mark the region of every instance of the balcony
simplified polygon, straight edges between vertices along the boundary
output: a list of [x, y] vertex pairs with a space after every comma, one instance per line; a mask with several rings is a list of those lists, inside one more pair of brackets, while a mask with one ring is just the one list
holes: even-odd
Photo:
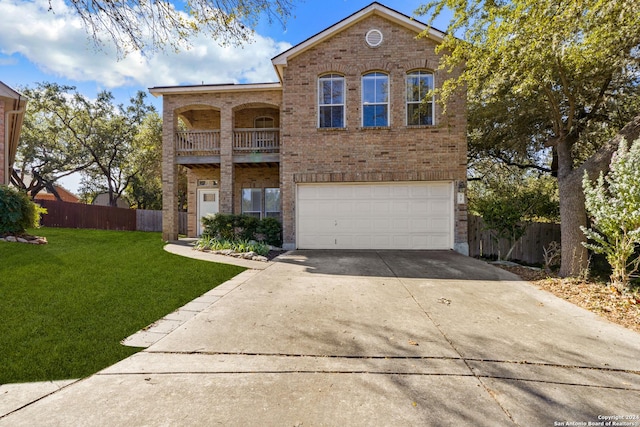
[[[279, 162], [279, 128], [243, 128], [233, 130], [233, 149], [234, 163]], [[180, 164], [197, 164], [220, 163], [221, 141], [220, 130], [191, 130], [189, 131], [176, 131], [175, 138], [176, 162]]]
[[233, 159], [234, 163], [242, 163], [246, 164], [259, 163], [268, 163], [279, 162], [279, 128], [249, 128], [247, 129], [235, 129], [233, 139]]

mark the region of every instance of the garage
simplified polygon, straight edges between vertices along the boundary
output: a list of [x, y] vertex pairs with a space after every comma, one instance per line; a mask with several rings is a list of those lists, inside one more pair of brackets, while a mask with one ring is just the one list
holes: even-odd
[[453, 201], [453, 182], [410, 182], [323, 184], [298, 184], [296, 190], [296, 212], [297, 248], [302, 249], [452, 249], [454, 240]]

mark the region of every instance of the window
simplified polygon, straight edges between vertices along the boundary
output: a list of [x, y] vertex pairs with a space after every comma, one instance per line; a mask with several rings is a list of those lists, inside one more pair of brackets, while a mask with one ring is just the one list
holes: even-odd
[[272, 117], [268, 117], [264, 116], [266, 117], [259, 117], [255, 118], [254, 123], [254, 128], [262, 128], [260, 129], [269, 128], [274, 128], [274, 120]]
[[362, 103], [363, 119], [362, 121], [363, 127], [384, 127], [389, 125], [389, 110], [388, 106], [389, 98], [389, 79], [387, 74], [376, 72], [365, 74], [362, 78]]
[[262, 210], [262, 189], [256, 188], [249, 188], [247, 189], [242, 189], [242, 214], [256, 217], [257, 218], [261, 218]]
[[280, 188], [264, 188], [265, 196], [265, 200], [264, 217], [273, 217], [280, 218], [280, 205], [281, 207], [280, 198]]
[[406, 81], [407, 91], [407, 125], [434, 125], [434, 97], [426, 98], [427, 94], [434, 89], [434, 82], [433, 73], [427, 71], [419, 70], [408, 73]]
[[280, 188], [244, 188], [242, 191], [242, 214], [252, 216], [257, 218], [272, 217], [280, 218]]
[[328, 74], [320, 77], [318, 81], [318, 128], [344, 128], [344, 116], [345, 109], [344, 98], [345, 84], [343, 76], [336, 74]]

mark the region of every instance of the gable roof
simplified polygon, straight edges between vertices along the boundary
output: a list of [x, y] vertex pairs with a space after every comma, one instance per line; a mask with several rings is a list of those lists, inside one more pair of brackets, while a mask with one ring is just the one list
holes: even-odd
[[21, 94], [17, 92], [5, 84], [1, 81], [0, 82], [0, 97], [8, 98], [17, 100], [21, 98], [21, 97], [24, 98]]
[[437, 41], [442, 41], [447, 34], [377, 2], [374, 2], [344, 19], [271, 59], [281, 82], [283, 78], [283, 69], [287, 66], [288, 60], [306, 51], [336, 34], [369, 17], [375, 15], [381, 16], [397, 24], [414, 31], [419, 34], [427, 29], [427, 36]]

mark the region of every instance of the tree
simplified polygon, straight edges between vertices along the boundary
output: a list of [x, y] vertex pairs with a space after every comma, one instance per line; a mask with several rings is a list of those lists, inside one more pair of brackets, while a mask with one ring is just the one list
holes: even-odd
[[[54, 185], [60, 178], [85, 170], [92, 162], [83, 146], [82, 141], [90, 137], [90, 131], [80, 123], [84, 118], [75, 88], [51, 83], [38, 83], [35, 88], [25, 88], [21, 91], [30, 99], [26, 113], [16, 160], [17, 169], [12, 172], [12, 183], [29, 194], [32, 199], [45, 187], [60, 200]], [[31, 179], [27, 179], [26, 173], [31, 174]]]
[[558, 214], [557, 189], [555, 182], [545, 175], [539, 176], [529, 170], [523, 171], [516, 167], [493, 162], [492, 166], [487, 166], [487, 170], [482, 171], [483, 180], [479, 181], [473, 180], [469, 181], [468, 198], [470, 212], [482, 217], [486, 229], [490, 231], [494, 240], [507, 239], [510, 244], [509, 250], [501, 257], [509, 260], [516, 244], [525, 233], [529, 225], [535, 221], [556, 221]]
[[138, 173], [133, 176], [125, 192], [132, 203], [132, 208], [162, 210], [162, 173], [161, 169], [162, 151], [162, 118], [155, 112], [150, 112], [143, 120], [133, 140], [134, 148], [132, 155], [132, 161], [137, 167]]
[[[288, 0], [192, 0], [185, 2], [183, 11], [176, 8], [174, 3], [166, 0], [153, 1], [131, 0], [116, 1], [102, 0], [75, 0], [64, 4], [72, 7], [73, 11], [79, 16], [88, 34], [97, 46], [101, 45], [103, 34], [107, 35], [121, 54], [137, 51], [157, 50], [168, 45], [175, 50], [189, 46], [188, 39], [202, 33], [223, 45], [232, 44], [238, 45], [250, 41], [257, 22], [266, 19], [270, 24], [275, 20], [283, 23], [290, 14], [292, 3]], [[49, 10], [54, 13], [59, 5], [50, 1]]]
[[605, 254], [608, 262], [612, 268], [611, 283], [621, 290], [629, 284], [629, 275], [637, 271], [640, 264], [640, 257], [635, 253], [640, 240], [640, 139], [637, 139], [628, 151], [626, 141], [622, 141], [618, 149], [612, 158], [608, 174], [606, 176], [601, 172], [594, 186], [585, 170], [583, 178], [583, 184], [587, 211], [592, 219], [592, 228], [581, 228], [586, 236], [596, 243], [586, 243], [585, 246], [597, 253]]
[[[629, 111], [622, 100], [638, 92], [640, 29], [640, 17], [635, 0], [561, 0], [434, 0], [419, 9], [420, 14], [433, 12], [433, 19], [447, 7], [454, 13], [443, 44], [438, 48], [444, 53], [440, 67], [447, 70], [462, 64], [467, 65], [459, 77], [447, 79], [438, 94], [443, 103], [459, 87], [466, 87], [470, 98], [501, 113], [495, 115], [499, 123], [517, 122], [503, 138], [512, 139], [514, 134], [526, 145], [542, 143], [553, 149], [553, 169], [558, 181], [560, 204], [562, 255], [560, 276], [578, 275], [588, 262], [586, 248], [581, 244], [585, 237], [579, 228], [587, 225], [581, 181], [585, 170], [592, 176], [605, 169], [622, 136], [634, 141], [640, 133], [640, 117], [637, 109]], [[627, 121], [629, 122], [615, 138], [611, 138]], [[465, 41], [455, 38], [459, 34]]]
[[110, 206], [117, 206], [117, 201], [145, 165], [137, 162], [140, 155], [135, 141], [141, 126], [147, 116], [155, 111], [154, 107], [144, 103], [146, 94], [140, 90], [130, 101], [130, 105], [126, 107], [122, 105], [113, 106], [113, 95], [105, 91], [99, 93], [96, 101], [91, 101], [81, 96], [77, 99], [82, 103], [84, 112], [89, 116], [87, 123], [91, 130], [91, 136], [80, 141], [92, 161], [91, 165], [83, 171], [84, 176], [81, 191], [85, 193], [91, 193], [104, 192], [108, 193]]

